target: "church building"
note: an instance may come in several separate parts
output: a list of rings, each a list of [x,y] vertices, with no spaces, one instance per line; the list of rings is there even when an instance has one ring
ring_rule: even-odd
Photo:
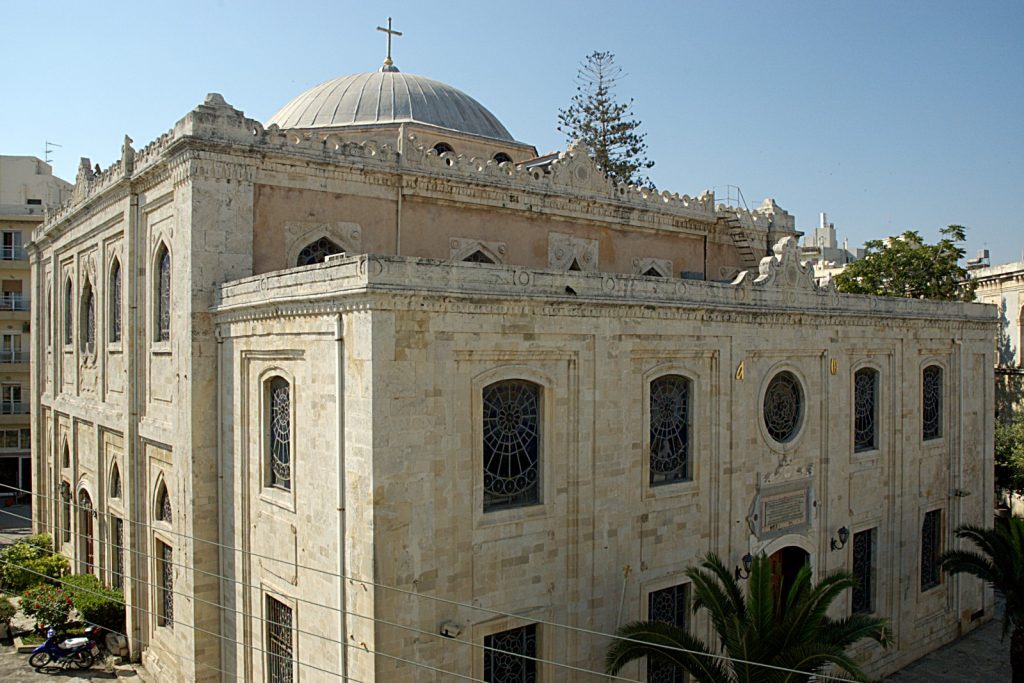
[[[126,137],[118,159],[98,172],[84,159],[69,202],[51,212],[28,246],[32,271],[32,429],[37,530],[52,532],[77,572],[90,572],[126,593],[130,650],[159,681],[565,681],[602,680],[604,651],[618,625],[645,618],[675,622],[708,639],[711,625],[690,611],[685,569],[713,550],[742,578],[753,555],[768,554],[782,583],[807,563],[817,578],[838,569],[855,572],[861,584],[834,604],[835,617],[861,611],[891,620],[891,646],[864,645],[855,652],[876,676],[891,672],[992,617],[993,595],[974,579],[944,576],[936,561],[961,523],[989,524],[993,508],[993,306],[844,295],[815,284],[811,268],[800,262],[794,218],[770,199],[753,211],[717,204],[711,191],[689,196],[612,183],[579,145],[541,157],[471,96],[443,82],[399,71],[389,59],[379,71],[340,77],[299,94],[266,122],[255,121],[214,93],[144,148]],[[640,680],[677,680],[640,662],[625,673]]]

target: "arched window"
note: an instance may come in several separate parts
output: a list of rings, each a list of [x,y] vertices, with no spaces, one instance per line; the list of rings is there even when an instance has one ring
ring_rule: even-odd
[[[786,443],[792,440],[799,431],[803,415],[803,392],[799,381],[793,373],[788,371],[781,371],[774,376],[769,383],[764,397],[763,414],[764,424],[770,437],[777,442]]]
[[[878,449],[877,417],[878,413],[878,372],[870,368],[863,368],[855,372],[854,379],[854,452],[859,452]]]
[[[650,449],[650,462],[649,481],[652,486],[691,480],[690,458],[691,434],[691,383],[687,378],[677,375],[667,375],[650,382],[650,423],[649,427]]]
[[[541,387],[525,380],[507,380],[490,384],[483,389],[482,406],[484,512],[540,503],[540,487]]]
[[[72,496],[70,484],[66,481],[62,481],[60,487],[60,495],[62,503],[60,525],[60,532],[62,544],[71,542],[71,510]]]
[[[298,266],[305,266],[324,262],[327,256],[345,253],[342,248],[326,237],[322,237],[316,241],[309,244],[299,253],[296,264]]]
[[[108,333],[110,342],[118,342],[121,340],[122,324],[122,275],[119,261],[116,257],[112,263],[110,271],[109,288],[109,309],[108,313],[109,327]]]
[[[68,345],[73,344],[73,288],[71,279],[70,277],[65,280],[63,315],[63,344]]]
[[[922,440],[928,440],[939,439],[942,435],[942,403],[943,385],[942,368],[937,365],[929,365],[922,370]]]
[[[171,300],[171,257],[165,244],[161,244],[158,250],[155,262],[157,266],[155,294],[156,299],[155,314],[155,341],[168,341],[170,336]]]
[[[507,163],[512,163],[512,158],[507,154],[503,152],[499,152],[494,155],[493,160],[499,164],[509,162]]]
[[[62,458],[62,462],[61,466],[64,468],[69,468],[71,463],[70,462],[70,450],[66,441],[63,447]]]
[[[435,152],[439,155],[446,153],[450,153],[455,152],[451,145],[445,142],[438,142],[433,148]]]
[[[115,463],[112,467],[111,471],[109,489],[109,497],[116,499],[121,497],[122,493],[122,487],[121,478],[118,465]]]
[[[80,318],[81,329],[79,338],[81,350],[86,353],[92,353],[95,349],[96,316],[95,309],[95,295],[90,282],[87,279],[82,288],[82,296]]]
[[[270,486],[291,491],[292,480],[291,471],[291,395],[289,382],[278,375],[267,380],[266,385],[267,412],[265,429],[267,469],[267,480]]]
[[[169,495],[165,484],[161,482],[156,501],[156,512],[157,520],[168,523],[173,523],[173,513]]]
[[[85,489],[79,491],[78,497],[79,507],[79,526],[81,569],[81,573],[95,573],[94,535],[93,518],[93,506],[91,498]]]

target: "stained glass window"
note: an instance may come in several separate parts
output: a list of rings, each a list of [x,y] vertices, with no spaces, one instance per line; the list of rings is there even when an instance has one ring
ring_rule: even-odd
[[[871,450],[878,448],[877,429],[877,411],[878,373],[874,369],[864,368],[857,371],[854,376],[854,438],[855,452]]]
[[[157,571],[159,582],[159,590],[157,610],[157,626],[172,627],[174,610],[173,597],[173,552],[171,547],[160,541],[156,541],[157,549]]]
[[[120,265],[118,260],[114,259],[111,269],[110,283],[109,312],[110,328],[109,333],[111,342],[117,342],[121,341],[122,320],[121,316],[122,282]]]
[[[537,679],[537,636],[535,623],[523,627],[497,633],[484,637],[484,680],[488,683],[535,683]]]
[[[124,562],[123,519],[116,517],[111,517],[112,535],[112,570],[111,583],[114,588],[123,588]]]
[[[157,277],[156,328],[157,332],[156,341],[168,341],[170,336],[171,276],[171,260],[169,252],[165,245],[161,245],[157,258],[158,270]]]
[[[931,365],[923,369],[922,378],[922,440],[936,439],[942,437],[942,368],[936,365]]]
[[[157,499],[157,520],[165,522],[172,523],[173,519],[173,513],[169,495],[165,485],[161,483]]]
[[[922,524],[921,545],[921,592],[923,592],[940,584],[940,569],[938,558],[941,552],[941,510],[935,510],[926,513]]]
[[[874,611],[874,592],[873,588],[874,558],[874,528],[854,533],[852,542],[853,550],[853,559],[852,572],[857,582],[852,591],[852,613],[870,613]]]
[[[802,392],[799,381],[793,373],[788,371],[782,371],[775,375],[770,382],[767,388],[764,399],[764,420],[766,428],[771,438],[778,442],[783,443],[791,441],[795,436],[799,428],[802,416],[803,402]]]
[[[95,348],[96,315],[95,308],[95,297],[91,283],[87,280],[84,285],[82,291],[81,329],[80,338],[80,344],[83,351],[87,353],[92,353]]]
[[[540,454],[540,387],[530,382],[518,380],[509,380],[489,385],[483,389],[483,443],[484,511],[534,504],[539,502]]]
[[[292,608],[267,595],[266,604],[267,641],[266,645],[267,655],[267,673],[266,680],[270,683],[290,683],[294,680],[293,673],[292,614]]]
[[[690,381],[682,376],[668,375],[654,379],[650,386],[650,468],[649,479],[652,486],[691,479],[689,458],[690,442]]]
[[[73,343],[73,294],[72,283],[70,278],[65,281],[64,297],[63,344],[68,345]]]
[[[650,621],[660,621],[685,629],[687,625],[688,595],[688,584],[680,584],[664,589],[651,592],[648,596],[648,617]],[[684,671],[680,668],[648,657],[647,666],[647,679],[649,683],[684,683]]]
[[[269,476],[270,486],[291,490],[291,470],[290,465],[291,431],[290,384],[282,377],[274,377],[268,381],[269,397],[269,416],[267,437],[269,454]]]
[[[303,266],[325,262],[326,256],[344,253],[343,249],[328,238],[323,237],[303,248],[297,259],[296,266]]]

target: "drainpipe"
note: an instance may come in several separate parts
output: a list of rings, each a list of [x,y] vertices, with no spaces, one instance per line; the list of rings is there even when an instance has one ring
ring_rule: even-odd
[[[128,461],[132,474],[131,508],[128,513],[130,519],[136,522],[142,521],[141,512],[144,508],[140,495],[142,487],[140,472],[145,463],[141,455],[141,443],[138,435],[139,405],[139,385],[138,369],[145,344],[140,335],[142,331],[139,324],[139,271],[141,240],[139,228],[139,195],[130,192],[129,203],[128,231],[132,247],[128,260],[129,285],[127,289],[130,293],[127,336],[132,341],[126,371],[131,385],[128,408],[126,438]],[[131,590],[132,622],[130,652],[133,660],[139,660],[144,645],[142,625],[143,619],[142,602],[140,595],[144,581],[144,552],[131,553],[131,581],[125,584]],[[144,546],[139,524],[129,524],[129,539],[132,548],[142,551]]]
[[[336,344],[336,426],[338,542],[339,620],[339,670],[343,676],[348,676],[347,659],[347,647],[348,639],[346,619],[346,593],[345,586],[346,564],[345,560],[346,546],[346,526],[345,491],[344,408],[344,317],[339,313],[336,318],[334,339]]]

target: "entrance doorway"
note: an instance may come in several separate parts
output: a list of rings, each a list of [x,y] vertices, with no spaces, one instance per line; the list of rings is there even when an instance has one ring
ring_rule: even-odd
[[[785,597],[793,583],[800,569],[809,564],[809,554],[801,548],[796,546],[787,546],[773,553],[769,558],[772,577],[772,585],[774,594],[779,596],[780,603],[784,603]]]

